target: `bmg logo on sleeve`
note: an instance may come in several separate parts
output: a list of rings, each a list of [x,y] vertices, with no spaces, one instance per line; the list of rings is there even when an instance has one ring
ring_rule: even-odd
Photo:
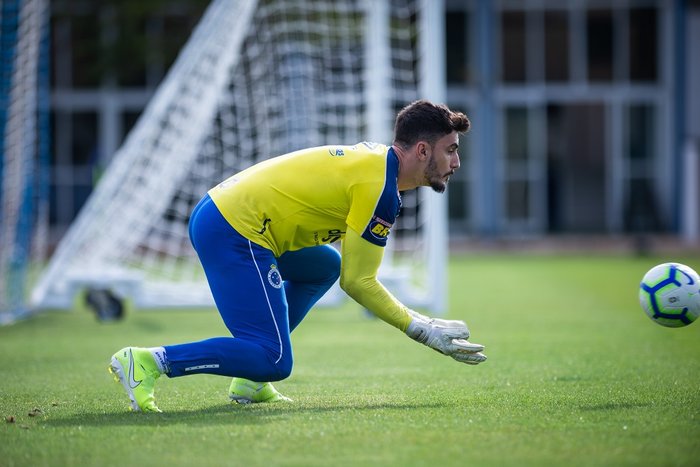
[[[370,223],[369,230],[372,235],[379,240],[385,240],[389,235],[392,224],[376,216],[375,215]]]

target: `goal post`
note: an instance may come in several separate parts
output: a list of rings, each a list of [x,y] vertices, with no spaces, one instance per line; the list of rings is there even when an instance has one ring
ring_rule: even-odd
[[[5,0],[0,3],[0,47],[3,57],[3,64],[0,73],[0,212],[0,324],[11,323],[31,312],[28,297],[32,277],[37,263],[45,257],[48,217],[48,192],[46,176],[48,163],[48,22],[48,0]]]
[[[446,69],[444,47],[445,16],[444,0],[420,0],[421,4],[419,54],[419,74],[420,92],[422,96],[435,102],[446,102]],[[448,305],[447,267],[448,247],[448,223],[447,198],[445,194],[440,195],[427,189],[422,189],[422,204],[428,207],[425,209],[426,217],[423,221],[425,228],[424,234],[429,240],[425,249],[429,284],[427,288],[433,293],[431,307],[440,314],[446,313]]]
[[[442,54],[442,45],[436,49],[419,48],[423,27],[425,12],[442,3],[419,0],[213,0],[152,99],[60,244],[33,292],[32,301],[39,308],[72,308],[77,293],[85,289],[108,289],[121,298],[130,300],[135,308],[213,306],[213,300],[186,233],[190,211],[205,192],[225,178],[260,161],[301,148],[327,144],[353,144],[367,139],[390,144],[394,113],[422,95],[420,83],[427,71],[418,69],[424,54]],[[431,277],[445,284],[447,229],[435,227],[447,201],[430,202],[421,189],[404,194],[404,206],[394,230],[380,278],[408,305],[444,312],[445,304]],[[336,286],[325,299],[325,304],[336,303],[345,297]]]

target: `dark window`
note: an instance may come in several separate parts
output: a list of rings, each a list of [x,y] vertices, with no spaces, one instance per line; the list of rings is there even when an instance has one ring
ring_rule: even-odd
[[[506,140],[506,158],[511,161],[526,161],[528,153],[528,127],[527,129],[528,118],[527,109],[522,107],[516,108],[515,107],[506,109],[506,129],[507,133]]]
[[[657,10],[652,8],[630,9],[629,16],[630,25],[629,32],[629,43],[630,47],[629,56],[629,72],[631,81],[657,81],[658,48]]]
[[[506,82],[522,82],[526,80],[525,17],[524,12],[520,11],[504,11],[501,16],[502,40],[502,58],[501,62],[502,74],[502,80]]]
[[[629,106],[628,153],[628,157],[632,160],[649,161],[653,158],[655,142],[655,110],[653,106],[646,104],[638,104]]]
[[[591,81],[611,81],[613,77],[613,19],[611,11],[607,10],[589,10],[587,16],[587,47],[588,69],[588,79]]]
[[[72,114],[72,163],[75,165],[93,165],[98,159],[98,131],[97,114],[94,112],[81,112]]]
[[[548,224],[551,232],[600,232],[605,230],[607,200],[606,183],[607,177],[606,137],[605,104],[601,102],[591,102],[577,103],[573,102],[565,105],[550,105],[547,109],[547,119],[548,139],[547,160]]]
[[[76,15],[71,17],[70,27],[71,43],[71,64],[72,88],[99,87],[102,81],[106,65],[105,58],[100,49],[101,42],[99,21],[93,15]]]
[[[548,81],[567,81],[569,78],[569,27],[567,11],[545,11],[545,79]]]
[[[530,197],[529,193],[530,189],[530,183],[526,180],[512,180],[507,183],[506,192],[507,205],[506,208],[506,215],[509,220],[527,220],[530,216],[529,201]]]
[[[458,12],[447,12],[445,19],[446,27],[445,35],[446,45],[446,77],[448,83],[464,83],[469,81],[469,68],[468,55],[469,47],[467,21],[467,13],[460,11]]]
[[[147,65],[152,48],[146,35],[146,18],[139,15],[129,15],[130,9],[126,8],[119,15],[117,39],[106,51],[110,55],[110,63],[117,78],[118,84],[123,87],[144,87],[146,83]]]
[[[56,135],[58,130],[56,127],[56,123],[58,119],[65,117],[65,113],[58,111],[52,108],[49,113],[49,134],[48,136],[52,146],[49,152],[49,164],[53,166],[59,163],[58,156],[60,152],[56,146]]]
[[[461,180],[450,180],[449,187],[447,191],[448,199],[448,206],[449,218],[453,219],[464,220],[468,218],[468,212],[467,195],[468,183]]]
[[[661,222],[657,199],[652,181],[647,178],[632,178],[627,182],[626,199],[624,210],[624,229],[628,232],[640,234],[662,230]]]

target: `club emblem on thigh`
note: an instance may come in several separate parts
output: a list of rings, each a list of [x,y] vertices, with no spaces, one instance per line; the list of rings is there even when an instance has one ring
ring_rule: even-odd
[[[273,287],[279,289],[282,285],[282,277],[275,264],[272,264],[269,271],[267,275],[268,281]]]

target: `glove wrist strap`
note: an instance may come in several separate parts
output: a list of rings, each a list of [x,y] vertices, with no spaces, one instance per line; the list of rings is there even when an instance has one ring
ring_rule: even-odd
[[[406,333],[409,337],[418,342],[424,344],[428,341],[429,335],[429,324],[422,321],[418,319],[414,318],[409,325],[406,331]]]

